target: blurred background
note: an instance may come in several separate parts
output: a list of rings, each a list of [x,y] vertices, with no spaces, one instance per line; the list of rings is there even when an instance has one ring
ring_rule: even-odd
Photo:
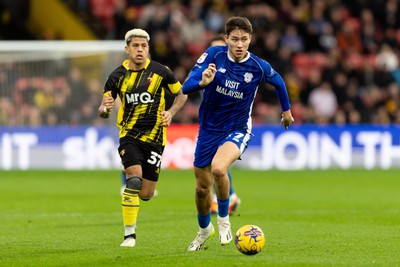
[[[400,122],[399,97],[400,75],[399,63],[400,47],[400,3],[396,0],[352,0],[346,1],[292,0],[270,1],[198,0],[184,1],[94,0],[2,0],[0,8],[1,14],[1,40],[122,40],[119,50],[123,51],[125,32],[138,26],[148,31],[151,37],[151,54],[153,59],[171,67],[182,82],[192,66],[214,35],[223,32],[224,20],[233,15],[246,15],[255,27],[251,51],[268,61],[285,78],[292,103],[296,123],[377,123],[381,124],[396,123]],[[37,66],[30,67],[22,62],[11,68],[10,63],[2,62],[0,68],[0,101],[2,108],[0,119],[1,125],[36,125],[60,123],[74,124],[101,123],[90,111],[81,110],[82,116],[72,113],[49,114],[48,110],[63,109],[87,109],[96,110],[99,95],[106,73],[100,73],[98,77],[85,73],[96,71],[80,62],[67,64],[64,69],[56,71],[51,65],[45,72],[35,73]],[[260,88],[254,107],[254,123],[278,122],[280,110],[273,90]],[[196,123],[199,100],[195,94],[181,113],[174,120],[179,123]],[[15,67],[24,69],[27,75],[15,75]],[[57,98],[63,94],[64,108]],[[120,62],[112,62],[111,70]],[[30,62],[33,66],[41,62]]]
[[[283,77],[287,86],[297,127],[309,125],[328,125],[332,126],[371,125],[383,127],[400,124],[400,66],[400,0],[277,0],[273,1],[207,0],[168,1],[110,0],[0,0],[1,23],[0,40],[0,126],[52,126],[56,125],[79,126],[110,126],[110,122],[97,118],[97,109],[101,100],[103,84],[109,72],[116,68],[124,59],[124,34],[130,29],[140,27],[149,32],[152,58],[170,67],[182,82],[201,53],[206,49],[211,38],[224,31],[224,21],[232,15],[244,15],[252,22],[254,30],[250,51],[267,60]],[[273,88],[263,85],[259,88],[253,108],[253,121],[256,125],[279,124],[281,110]],[[197,113],[201,96],[192,94],[184,108],[174,118],[174,123],[181,125],[197,123]]]

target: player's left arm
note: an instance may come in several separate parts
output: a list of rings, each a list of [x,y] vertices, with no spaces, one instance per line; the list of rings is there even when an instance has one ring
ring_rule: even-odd
[[[284,127],[287,130],[290,125],[294,123],[294,119],[291,113],[290,107],[290,102],[288,94],[285,83],[282,77],[268,64],[269,69],[266,76],[266,81],[275,87],[275,90],[283,112],[282,113],[281,123]]]
[[[183,106],[186,103],[188,96],[184,94],[183,93],[180,89],[175,95],[174,93],[175,97],[174,101],[170,109],[161,112],[161,114],[163,117],[162,122],[162,126],[166,127],[170,125],[173,117]]]
[[[161,125],[165,127],[169,126],[171,124],[172,120],[172,119],[175,115],[183,106],[186,103],[188,96],[182,93],[182,86],[181,84],[171,71],[169,74],[169,78],[170,78],[172,82],[168,84],[168,90],[175,96],[174,101],[170,108],[168,110],[162,111],[161,112],[162,118]]]

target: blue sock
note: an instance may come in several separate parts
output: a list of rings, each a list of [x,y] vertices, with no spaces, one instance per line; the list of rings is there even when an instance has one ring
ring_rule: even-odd
[[[228,171],[228,176],[230,185],[229,192],[230,197],[234,192],[234,190],[232,184],[232,177],[230,171]]]
[[[200,227],[202,228],[206,228],[209,224],[211,220],[211,212],[209,212],[209,213],[203,216],[202,215],[198,215],[198,222]]]
[[[124,172],[121,172],[121,181],[122,185],[126,185],[126,176]]]
[[[221,217],[226,217],[228,215],[229,209],[229,198],[225,200],[221,200],[217,198],[218,206],[218,215]]]

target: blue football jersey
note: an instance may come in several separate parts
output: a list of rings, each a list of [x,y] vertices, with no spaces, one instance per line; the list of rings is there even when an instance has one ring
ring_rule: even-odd
[[[235,130],[244,130],[251,132],[252,124],[251,117],[251,113],[256,93],[261,82],[265,82],[274,85],[283,111],[290,109],[286,87],[280,75],[271,67],[269,63],[249,52],[245,58],[239,62],[235,62],[228,54],[228,46],[214,46],[208,48],[199,58],[183,85],[182,90],[185,94],[199,90],[203,90],[203,99],[199,111],[199,119],[200,127],[204,130],[212,132],[227,132]],[[201,80],[202,72],[207,68],[210,63],[215,63],[217,71],[214,80],[207,86],[202,88],[198,85]]]

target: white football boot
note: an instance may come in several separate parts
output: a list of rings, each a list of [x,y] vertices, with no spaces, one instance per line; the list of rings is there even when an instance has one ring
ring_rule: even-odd
[[[233,239],[231,229],[231,225],[229,219],[229,215],[225,216],[227,217],[222,217],[218,216],[217,221],[218,228],[219,234],[219,241],[221,245],[225,245],[230,243],[232,240]]]
[[[198,233],[196,237],[192,242],[188,248],[187,251],[197,251],[202,249],[205,243],[208,239],[214,235],[215,231],[213,226],[210,221],[208,226],[205,228],[200,228],[199,226],[199,230]]]
[[[123,247],[135,247],[136,243],[136,234],[132,234],[128,236],[126,236],[124,237],[124,241],[122,242],[120,246]]]

